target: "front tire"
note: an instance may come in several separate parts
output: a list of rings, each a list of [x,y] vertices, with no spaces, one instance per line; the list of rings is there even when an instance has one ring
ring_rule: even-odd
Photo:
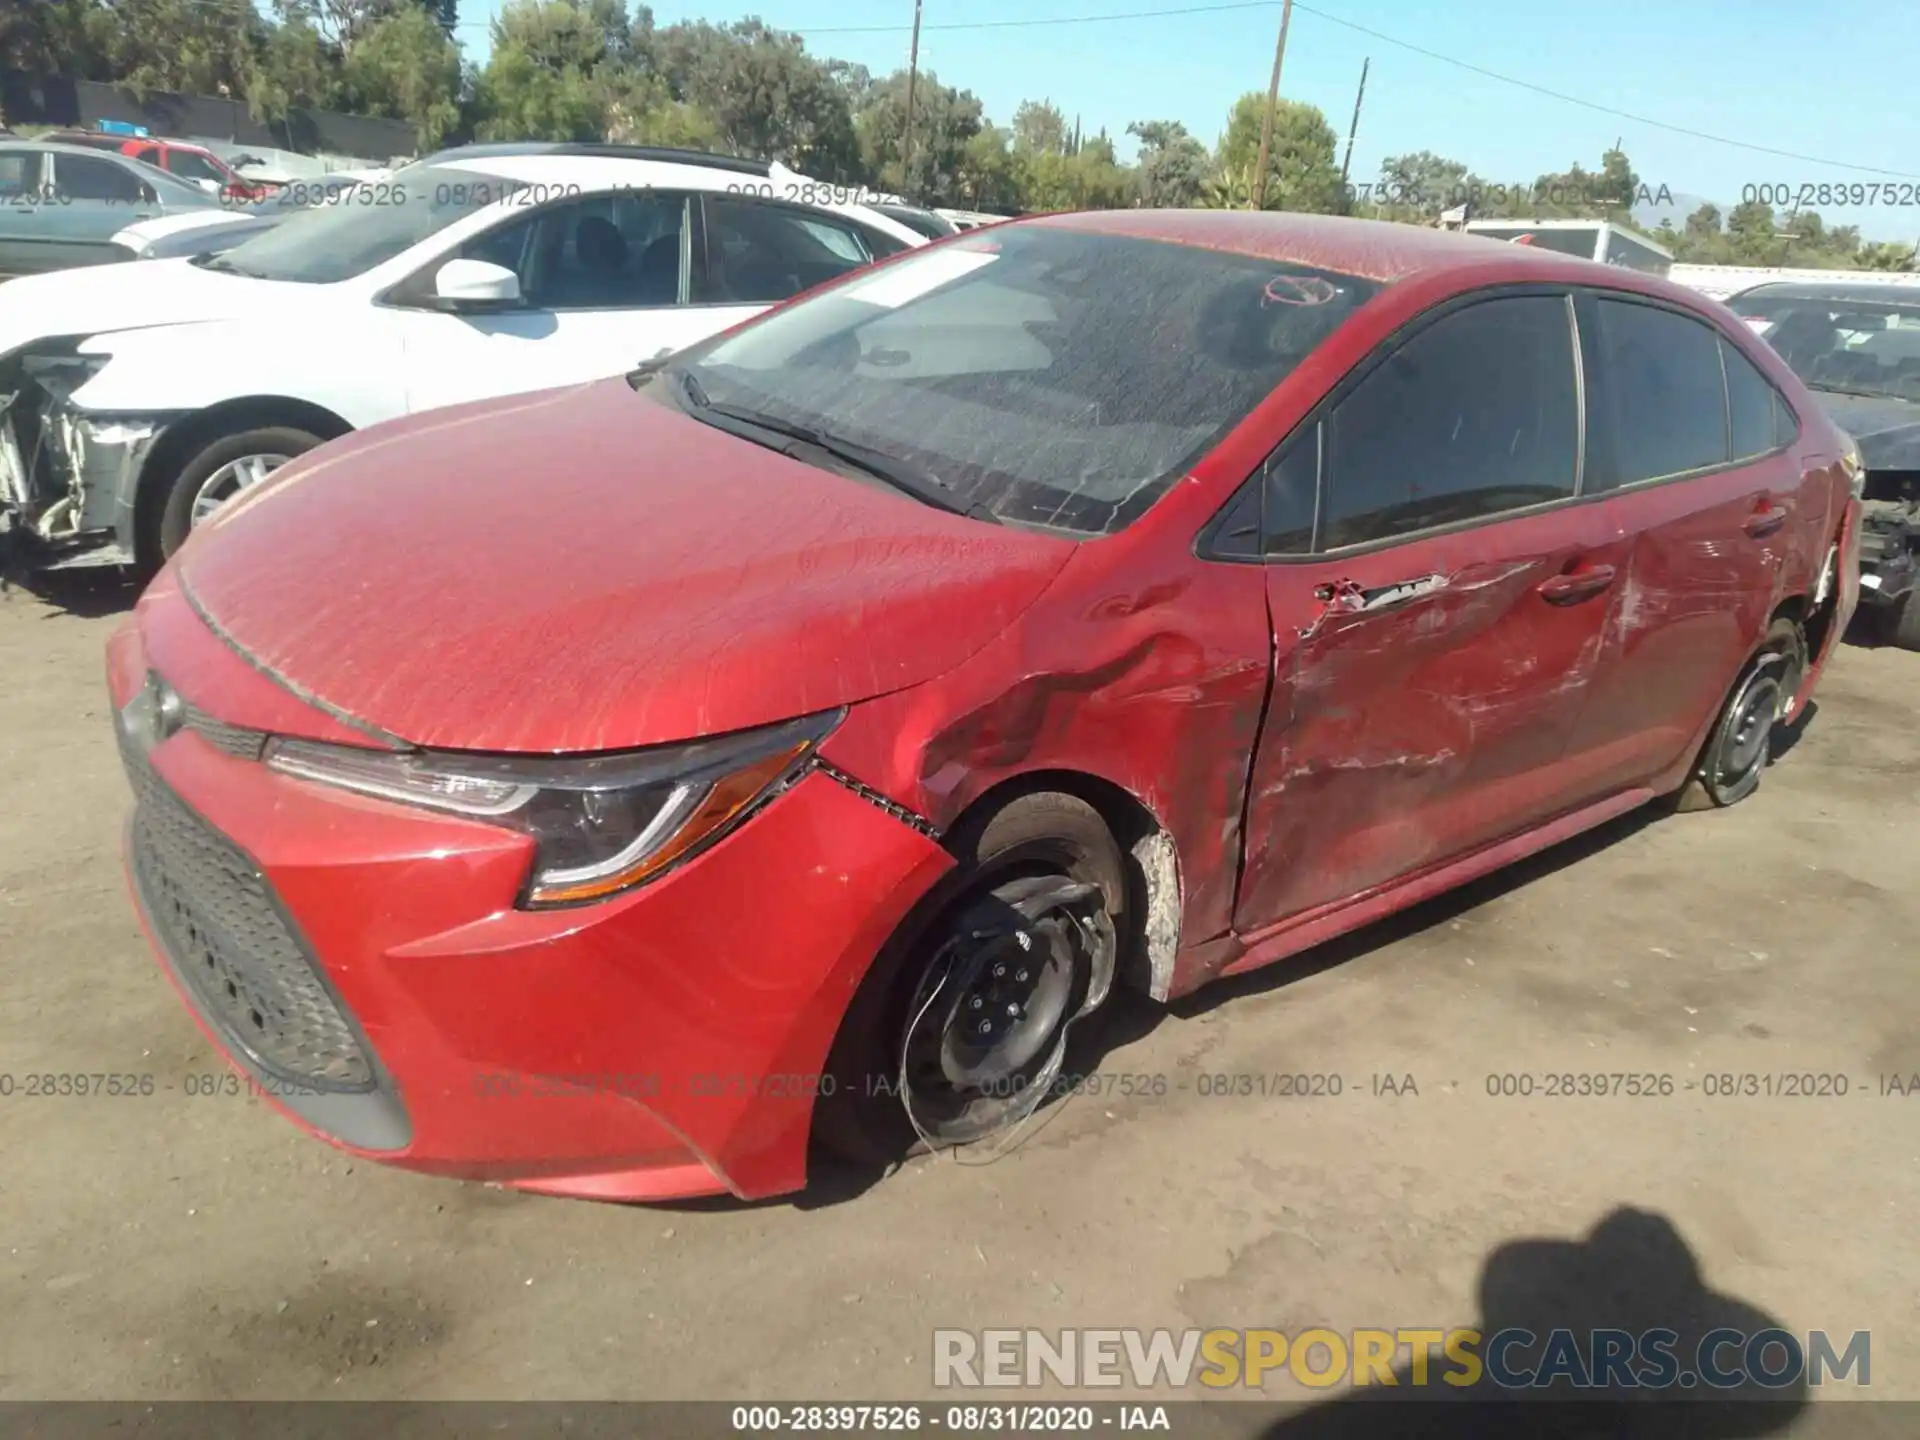
[[[284,463],[322,444],[321,437],[295,427],[271,426],[220,436],[205,445],[187,461],[171,482],[161,514],[158,539],[160,560],[170,559],[185,542],[191,530],[217,512],[220,507],[261,482]]]
[[[815,1118],[815,1136],[830,1152],[861,1164],[883,1164],[922,1149],[946,1148],[1009,1135],[1042,1105],[1059,1078],[1069,1028],[1102,1005],[1110,990],[1127,921],[1127,871],[1120,848],[1096,809],[1078,797],[1053,792],[1027,794],[948,838],[960,864],[906,923],[876,961],[841,1022]]]

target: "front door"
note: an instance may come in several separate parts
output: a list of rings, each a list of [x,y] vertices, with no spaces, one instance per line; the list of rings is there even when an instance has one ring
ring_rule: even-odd
[[[454,257],[481,260],[511,268],[520,280],[522,308],[485,313],[447,313],[424,307],[400,311],[406,351],[409,410],[419,411],[467,401],[555,387],[621,374],[663,351],[684,348],[718,328],[710,314],[687,303],[687,197],[666,192],[622,191],[584,197],[505,221],[433,263],[435,269]],[[432,294],[431,276],[425,276],[424,294]]]
[[[1536,292],[1475,299],[1437,316],[1338,390],[1271,460],[1266,475],[1267,592],[1275,642],[1275,685],[1257,749],[1248,804],[1246,854],[1233,928],[1244,935],[1353,897],[1541,822],[1574,803],[1561,764],[1602,649],[1627,549],[1602,506],[1577,499],[1582,461],[1580,384],[1569,295]]]

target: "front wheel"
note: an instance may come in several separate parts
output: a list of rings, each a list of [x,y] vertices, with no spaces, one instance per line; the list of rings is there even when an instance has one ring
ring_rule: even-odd
[[[291,459],[323,443],[320,437],[294,427],[274,426],[217,437],[192,456],[173,480],[162,512],[159,538],[161,559],[168,559],[184,544],[190,532],[239,495],[263,482],[272,472]]]
[[[845,1015],[828,1066],[833,1078],[816,1113],[816,1134],[828,1149],[857,1162],[882,1163],[921,1148],[940,1149],[1008,1135],[1039,1108],[1060,1082],[1069,1028],[1101,1006],[1111,988],[1128,913],[1128,877],[1119,847],[1096,809],[1076,797],[1052,792],[1021,796],[985,821],[949,838],[961,865],[876,963]]]

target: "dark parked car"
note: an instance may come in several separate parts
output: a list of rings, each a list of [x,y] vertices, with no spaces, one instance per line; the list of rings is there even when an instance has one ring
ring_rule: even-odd
[[[1057,1089],[1068,1036],[1124,985],[1163,1001],[1274,962],[1666,796],[1730,806],[1760,784],[1777,721],[1798,719],[1857,598],[1857,510],[1843,437],[1780,358],[1721,307],[1656,276],[1409,226],[1281,213],[1133,211],[1024,219],[899,254],[619,378],[419,414],[300,454],[192,533],[109,643],[108,685],[136,805],[127,845],[143,920],[188,1007],[270,1102],[354,1153],[421,1170],[599,1199],[777,1195],[805,1184],[811,1140],[869,1156],[1006,1135]]]
[[[1920,651],[1920,600],[1913,599],[1920,574],[1920,288],[1866,281],[1854,284],[1769,283],[1735,295],[1726,303],[1775,349],[1858,446],[1865,473],[1861,570],[1862,602],[1877,612],[1891,637],[1904,648]]]

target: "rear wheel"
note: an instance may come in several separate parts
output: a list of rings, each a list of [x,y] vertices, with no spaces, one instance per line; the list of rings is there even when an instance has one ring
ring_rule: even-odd
[[[1902,648],[1920,652],[1920,597],[1920,591],[1910,591],[1899,603],[1893,615],[1889,631],[1894,643]]]
[[[1047,792],[1026,795],[948,840],[961,865],[876,962],[841,1024],[816,1116],[816,1137],[833,1152],[867,1164],[892,1160],[919,1148],[944,1148],[1007,1135],[1042,1104],[1060,1076],[1069,1028],[1106,1000],[1126,917],[1127,882],[1121,851],[1096,809],[1074,796]]]
[[[293,427],[273,426],[216,437],[188,460],[172,482],[162,511],[159,535],[161,559],[170,558],[184,543],[190,532],[235,498],[259,484],[283,464],[322,443],[321,437]]]
[[[1805,643],[1798,625],[1782,618],[1773,624],[1759,653],[1748,664],[1736,682],[1703,749],[1694,773],[1677,798],[1682,811],[1732,806],[1758,789],[1765,769],[1771,761],[1773,732],[1799,687],[1806,666]]]

